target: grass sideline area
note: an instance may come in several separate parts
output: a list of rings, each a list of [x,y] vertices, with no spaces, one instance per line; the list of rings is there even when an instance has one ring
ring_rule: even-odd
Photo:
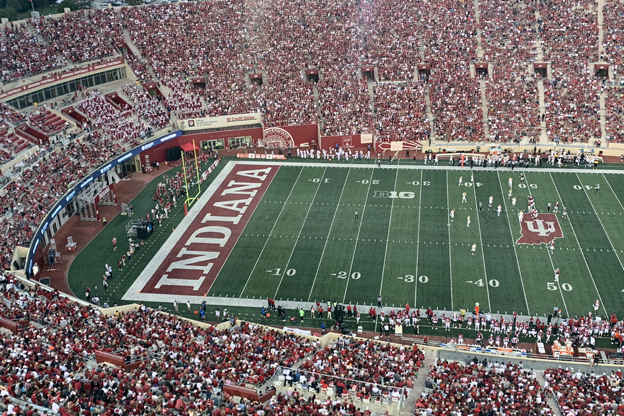
[[[610,173],[605,164],[590,174],[584,169],[555,169],[546,173],[522,169],[474,170],[393,169],[385,159],[380,170],[373,166],[377,162],[351,160],[340,165],[322,162],[324,166],[313,165],[304,160],[293,158],[300,166],[282,166],[250,220],[208,295],[232,297],[230,311],[243,319],[261,321],[260,309],[237,307],[236,298],[277,299],[303,301],[332,300],[371,305],[381,292],[386,306],[401,308],[407,303],[414,307],[452,310],[471,309],[479,301],[482,311],[545,315],[556,305],[568,316],[586,315],[598,298],[609,312],[622,312],[624,228],[623,220],[624,176]],[[85,286],[98,285],[101,300],[122,303],[120,299],[183,217],[182,204],[177,208],[149,240],[148,244],[121,274],[117,271],[117,258],[127,245],[125,225],[129,218],[117,216],[78,256],[69,271],[69,283],[76,294],[83,298]],[[556,250],[552,256],[544,244],[514,244],[521,236],[516,210],[525,209],[528,195],[534,196],[540,213],[546,212],[546,202],[568,207],[569,219],[561,219],[561,208],[557,219],[564,237],[556,240]],[[134,199],[135,214],[141,216],[152,207],[156,179]],[[115,276],[106,295],[102,291],[101,278],[106,262],[113,266]],[[518,201],[514,209],[507,195],[509,177],[513,179],[513,195]],[[205,187],[215,178],[229,159],[225,158],[209,177]],[[364,317],[368,310],[361,308],[365,330],[376,330]],[[302,325],[319,328],[321,321],[308,319]],[[121,249],[114,254],[111,241],[114,235]],[[554,283],[554,268],[561,268],[560,282]],[[526,174],[525,187],[519,186],[520,171]],[[272,316],[266,323],[277,325],[285,323]],[[412,160],[401,160],[392,166],[412,165]],[[469,248],[475,243],[480,247],[473,257]],[[450,209],[456,209],[455,221],[449,222]],[[208,319],[213,318],[216,307],[208,307]],[[485,205],[482,213],[476,213],[479,200]],[[487,206],[488,196],[495,197],[492,209]],[[503,207],[499,217],[494,209],[499,203]],[[186,305],[180,305],[181,316],[187,314]],[[468,214],[472,217],[471,227],[465,226]],[[601,184],[600,193],[595,192],[596,182]],[[356,209],[360,212],[358,221],[353,217]],[[423,324],[421,331],[426,334],[430,330]],[[392,192],[405,197],[387,197]],[[463,191],[468,201],[461,202]],[[192,311],[187,317],[198,318]]]

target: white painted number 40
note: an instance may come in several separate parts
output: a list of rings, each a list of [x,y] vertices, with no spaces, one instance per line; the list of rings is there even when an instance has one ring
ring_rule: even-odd
[[[494,288],[499,287],[499,281],[495,279],[490,279],[489,282],[489,286],[493,287]],[[480,279],[473,283],[478,286],[483,287],[485,286],[483,279]]]
[[[583,189],[581,185],[573,185],[573,188],[576,190],[581,190]],[[591,190],[594,188],[590,185],[584,185],[584,186],[587,190]]]

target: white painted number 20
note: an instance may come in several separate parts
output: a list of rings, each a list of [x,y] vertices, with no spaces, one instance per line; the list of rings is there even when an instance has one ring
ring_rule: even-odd
[[[345,271],[341,271],[337,273],[337,278],[342,279],[346,279],[347,277],[347,272]],[[361,278],[361,273],[359,272],[355,272],[351,273],[351,278],[355,280],[357,280]]]

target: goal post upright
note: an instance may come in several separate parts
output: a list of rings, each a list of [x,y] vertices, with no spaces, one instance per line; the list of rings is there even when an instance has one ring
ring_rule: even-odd
[[[191,197],[189,193],[190,192],[190,188],[188,184],[188,176],[186,170],[186,161],[184,153],[185,153],[183,149],[181,152],[183,167],[182,166],[184,180],[186,188],[186,197],[185,204],[189,207],[198,199],[201,192],[201,186],[197,158],[196,147],[193,139],[193,151],[195,159],[195,163],[197,180],[198,191],[195,196]]]

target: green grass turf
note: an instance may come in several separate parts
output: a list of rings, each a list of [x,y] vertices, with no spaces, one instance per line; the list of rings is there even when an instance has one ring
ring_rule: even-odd
[[[537,173],[526,171],[526,183],[520,185],[518,170],[485,171],[477,168],[452,171],[420,169],[399,170],[390,168],[386,159],[381,168],[349,168],[350,164],[374,163],[352,160],[339,166],[327,163],[323,166],[282,166],[257,207],[208,295],[232,298],[231,305],[235,307],[237,298],[263,299],[270,295],[278,300],[333,301],[371,305],[381,293],[386,306],[403,307],[407,302],[413,307],[453,310],[472,309],[478,301],[482,311],[545,315],[557,306],[570,316],[586,314],[598,298],[609,312],[624,312],[623,222],[624,176],[580,169]],[[104,262],[116,264],[117,255],[110,250],[110,240],[115,234],[121,242],[127,218],[118,217],[77,257],[70,270],[70,284],[76,294],[82,297],[85,285],[101,284]],[[558,218],[565,238],[556,240],[556,251],[552,256],[544,245],[514,244],[521,236],[516,212],[526,209],[527,195],[535,197],[539,212],[546,212],[546,204],[561,201]],[[168,236],[168,231],[182,219],[181,206],[149,241],[150,245],[120,278],[115,277],[107,299],[118,301]],[[155,182],[134,199],[135,212],[140,213],[151,208]],[[513,194],[518,200],[515,208],[507,196],[509,176],[513,178]],[[554,284],[555,268],[561,268],[560,283]],[[561,219],[562,206],[568,207],[569,219]],[[478,244],[475,256],[470,252],[471,244]],[[494,197],[493,208],[488,208],[488,196]],[[499,217],[495,210],[499,204],[504,208]],[[477,203],[482,201],[484,209],[478,214]],[[602,184],[598,195],[594,189],[596,183]],[[453,208],[455,212],[454,222],[448,216]],[[472,218],[467,228],[467,216]]]

